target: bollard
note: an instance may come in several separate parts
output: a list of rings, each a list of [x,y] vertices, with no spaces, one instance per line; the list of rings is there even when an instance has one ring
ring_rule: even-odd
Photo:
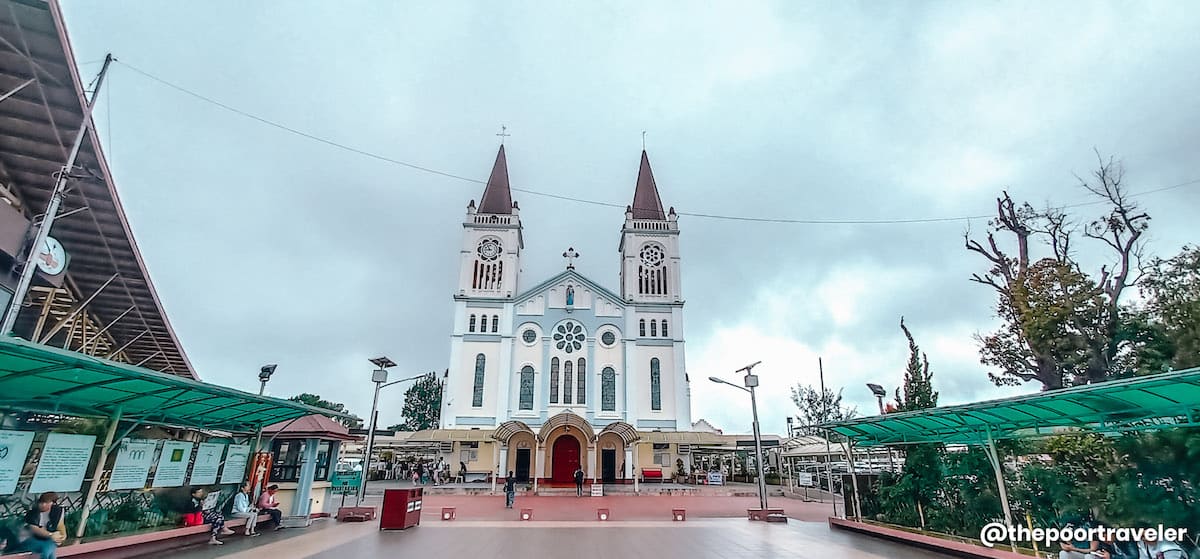
[[[597,519],[600,521],[607,521],[609,518],[609,509],[605,508],[598,508],[597,511]]]
[[[454,520],[456,516],[456,507],[443,507],[441,513],[443,521],[447,521]]]
[[[533,514],[533,509],[529,508],[523,508],[520,512],[520,519],[523,521],[527,521],[532,520]]]
[[[673,509],[672,513],[673,521],[686,521],[686,509]]]

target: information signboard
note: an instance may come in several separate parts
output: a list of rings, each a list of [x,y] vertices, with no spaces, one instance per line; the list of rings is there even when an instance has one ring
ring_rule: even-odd
[[[140,489],[145,487],[149,472],[152,465],[158,440],[123,439],[119,444],[117,451],[117,456],[108,485],[109,490]]]
[[[27,459],[34,436],[33,432],[5,430],[0,430],[0,494],[5,495],[14,493],[18,481]]]
[[[48,491],[61,492],[75,492],[81,489],[83,480],[95,446],[96,436],[58,433],[49,433],[35,474],[29,490],[32,495]]]
[[[251,448],[249,444],[242,445],[229,445],[227,454],[220,479],[220,484],[228,484],[232,483],[241,484],[245,478],[247,463]]]
[[[193,443],[185,441],[170,441],[164,441],[155,473],[153,487],[178,487],[183,485],[186,478]]]
[[[221,460],[225,451],[226,444],[212,443],[200,443],[198,447],[192,469],[190,484],[195,485],[210,485],[216,483]]]

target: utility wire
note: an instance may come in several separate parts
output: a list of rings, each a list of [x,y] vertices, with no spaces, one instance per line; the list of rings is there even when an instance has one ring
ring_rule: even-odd
[[[486,186],[486,181],[447,172],[399,160],[327,139],[245,111],[158,77],[121,60],[113,59],[117,63],[146,78],[176,91],[249,119],[322,144],[377,160],[440,176]],[[993,214],[927,218],[874,219],[814,219],[792,218],[766,218],[692,212],[677,212],[678,215],[707,219],[750,222],[789,224],[910,224],[966,221],[991,218]],[[551,193],[509,185],[512,190],[533,195],[573,202],[607,207],[624,208],[629,206],[622,204]],[[1200,178],[1181,183],[1132,194],[1129,196],[1140,196],[1175,189],[1200,183]],[[1063,206],[1069,208],[1100,204],[1104,201],[1094,201]]]

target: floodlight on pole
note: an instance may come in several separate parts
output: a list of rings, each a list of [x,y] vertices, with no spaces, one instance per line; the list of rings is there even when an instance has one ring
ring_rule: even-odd
[[[278,366],[277,364],[269,364],[261,367],[258,377],[260,381],[260,388],[259,395],[263,395],[265,392],[265,387]]]
[[[752,374],[752,368],[762,363],[761,359],[734,372],[745,372],[744,381],[745,387],[739,386],[714,376],[710,376],[709,380],[716,383],[729,385],[749,393],[751,397],[753,422],[753,432],[755,443],[756,457],[755,461],[758,472],[757,478],[761,510],[766,511],[768,507],[765,478],[765,471],[759,422],[758,417],[755,389],[759,384],[757,375]]]

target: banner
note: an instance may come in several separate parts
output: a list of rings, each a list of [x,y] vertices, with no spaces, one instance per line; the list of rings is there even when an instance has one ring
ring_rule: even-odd
[[[178,487],[183,485],[186,478],[193,443],[184,441],[169,441],[164,441],[154,478],[153,487]]]
[[[34,432],[29,432],[5,430],[0,430],[0,496],[14,493],[18,480],[26,462],[34,436]]]
[[[123,439],[117,446],[117,456],[108,485],[108,490],[141,489],[145,487],[150,469],[153,464],[155,451],[158,444],[158,440],[130,439]]]
[[[198,448],[192,469],[190,485],[211,485],[216,483],[218,471],[226,445],[217,443],[200,443]]]
[[[249,444],[242,445],[233,445],[229,446],[223,469],[221,474],[220,481],[221,484],[228,484],[232,483],[241,484],[245,477],[247,464],[251,448]]]
[[[33,480],[29,490],[32,495],[48,491],[61,492],[72,492],[79,491],[94,450],[96,437],[92,435],[81,435],[57,433],[49,433]]]

